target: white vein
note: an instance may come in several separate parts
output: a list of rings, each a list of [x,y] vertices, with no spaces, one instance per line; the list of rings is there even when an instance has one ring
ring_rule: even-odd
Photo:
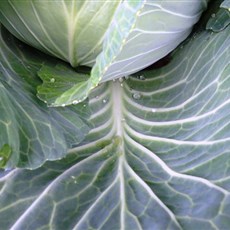
[[[188,141],[172,139],[165,137],[150,136],[145,134],[140,133],[136,131],[127,125],[125,125],[125,130],[130,134],[136,138],[137,138],[143,141],[155,141],[165,143],[163,142],[174,144],[180,146],[178,145],[191,146],[191,145],[198,146],[208,146],[216,144],[225,143],[226,141],[230,141],[230,137],[225,138],[218,140],[214,140],[194,141]]]
[[[159,199],[148,185],[138,176],[128,164],[125,164],[125,167],[133,178],[146,190],[150,197],[156,201],[168,214],[175,224],[181,229],[180,225],[175,217],[175,216],[169,208]]]
[[[23,223],[24,219],[25,218],[30,215],[30,212],[34,212],[33,211],[43,198],[50,194],[50,192],[53,188],[54,185],[54,188],[57,183],[58,185],[61,180],[65,181],[65,178],[67,178],[74,173],[72,173],[73,170],[74,172],[76,168],[81,166],[82,165],[86,162],[98,157],[98,155],[99,155],[103,154],[103,150],[101,150],[96,153],[77,163],[71,167],[69,168],[52,181],[45,189],[37,198],[18,219],[11,228],[11,230],[16,229],[17,229],[17,225],[21,225],[19,224]]]
[[[186,175],[184,174],[178,173],[169,168],[158,156],[146,148],[135,141],[127,135],[125,135],[125,138],[134,146],[138,149],[143,152],[155,161],[169,176],[174,177],[183,178],[187,180],[191,180],[196,181],[200,183],[202,183],[209,187],[213,188],[219,191],[225,195],[229,195],[229,192],[226,190],[218,186],[203,178],[190,175]]]

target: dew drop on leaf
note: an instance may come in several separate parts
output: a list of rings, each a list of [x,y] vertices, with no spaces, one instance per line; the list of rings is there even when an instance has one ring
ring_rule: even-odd
[[[136,93],[133,94],[132,97],[137,100],[141,98],[141,94],[136,92]]]
[[[105,104],[107,102],[106,98],[105,100],[104,98],[102,102]]]
[[[141,80],[145,80],[145,77],[142,75],[140,75],[139,78]]]
[[[71,103],[74,105],[78,104],[78,101],[76,100]]]
[[[123,77],[119,78],[119,82],[121,82],[121,83],[125,80],[122,78]]]
[[[56,82],[55,81],[55,78],[51,78],[50,81],[52,83]]]

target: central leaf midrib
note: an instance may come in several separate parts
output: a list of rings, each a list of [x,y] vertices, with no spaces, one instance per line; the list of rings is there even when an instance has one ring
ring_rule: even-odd
[[[122,141],[123,137],[123,121],[124,121],[122,105],[122,88],[120,85],[119,81],[115,82],[112,82],[112,94],[113,112],[113,117],[115,128],[115,135],[121,138]]]
[[[111,82],[112,93],[113,113],[113,118],[115,129],[115,136],[119,138],[120,142],[118,147],[117,145],[117,150],[119,153],[119,157],[118,176],[120,183],[120,202],[121,206],[120,211],[120,220],[121,228],[119,229],[124,230],[125,228],[125,205],[126,207],[125,200],[125,188],[124,167],[125,158],[124,153],[124,139],[123,141],[124,135],[124,131],[123,127],[124,119],[123,113],[122,96],[123,95],[121,83],[118,81],[114,82]]]

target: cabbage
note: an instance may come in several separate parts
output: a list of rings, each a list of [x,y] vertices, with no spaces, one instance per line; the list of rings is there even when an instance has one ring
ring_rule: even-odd
[[[132,12],[128,7],[123,16],[130,14],[116,29],[106,30],[102,47],[90,72],[80,67],[74,67],[59,58],[53,57],[17,39],[4,26],[0,25],[0,230],[7,230],[111,230],[228,230],[230,225],[230,61],[230,21],[229,0],[222,1],[212,1],[189,37],[170,54],[152,66],[123,78],[113,81],[120,73],[124,74],[135,59],[131,52],[136,52],[144,58],[147,54],[144,47],[155,40],[156,33],[138,44],[139,37],[129,34],[137,42],[124,43],[124,50],[119,51],[119,40],[116,34],[120,30],[121,38],[129,35],[125,29]],[[48,104],[77,100],[80,92],[87,96],[85,85],[100,83],[90,94],[87,100],[76,105],[60,107],[49,107],[36,97],[38,85],[39,97],[46,99]],[[6,1],[0,1],[2,13],[15,20],[14,26],[19,30],[18,17],[5,12]],[[153,1],[153,3],[171,6],[175,15],[177,5],[176,1]],[[123,1],[118,3],[110,22],[111,27]],[[133,71],[146,61],[141,58],[129,71]],[[119,54],[127,55],[127,63],[118,61]],[[46,2],[35,0],[33,4],[50,4],[55,1]],[[116,59],[110,59],[110,52],[117,54]],[[102,71],[102,79],[94,77]],[[2,22],[9,28],[5,19],[1,17]],[[189,12],[196,2],[187,7]],[[176,13],[179,17],[184,8]],[[133,44],[133,48],[128,49],[128,44]],[[155,59],[156,52],[149,56]],[[168,18],[167,25],[173,22]],[[23,16],[28,13],[25,9]],[[175,28],[180,25],[175,23]],[[106,65],[111,60],[111,65]]]
[[[1,21],[16,37],[29,44],[43,51],[70,63],[73,67],[82,66],[92,67],[90,78],[86,78],[82,81],[77,80],[78,75],[76,72],[76,81],[67,90],[64,82],[63,88],[56,93],[53,87],[48,86],[44,76],[50,75],[50,79],[55,77],[50,69],[45,68],[41,70],[40,75],[44,82],[44,85],[38,89],[38,96],[52,106],[75,104],[85,99],[92,88],[96,87],[99,83],[125,76],[138,71],[150,65],[169,53],[189,35],[193,26],[198,20],[202,12],[207,6],[207,0],[183,1],[145,0],[134,1],[132,0],[120,1],[38,1],[28,0],[24,1],[12,0],[2,0],[0,3],[0,17]]]

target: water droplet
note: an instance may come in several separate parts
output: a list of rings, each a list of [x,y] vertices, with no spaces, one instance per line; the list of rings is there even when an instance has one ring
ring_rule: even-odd
[[[3,159],[3,157],[0,157],[0,161],[4,160]]]
[[[75,179],[75,176],[71,176],[72,179]]]
[[[140,75],[139,78],[141,80],[145,80],[145,77],[142,75]]]
[[[50,81],[52,83],[56,82],[55,81],[55,78],[51,78]]]
[[[117,79],[113,79],[113,82],[117,81],[115,80]]]
[[[80,102],[77,100],[75,100],[71,103],[74,105],[78,104]]]
[[[86,104],[84,104],[83,107],[86,107]]]
[[[123,77],[119,78],[119,82],[121,82],[121,83],[125,80],[122,78]]]
[[[104,98],[102,102],[105,104],[107,102],[106,98],[105,100]]]
[[[67,105],[65,104],[60,105],[63,107],[64,107]]]
[[[155,108],[151,108],[153,109],[151,110],[153,113],[157,111],[156,110]]]
[[[213,18],[217,15],[214,13],[212,14],[211,15],[212,19]]]
[[[120,86],[123,87],[123,84],[121,82]]]
[[[137,92],[133,94],[132,97],[137,100],[141,98],[141,94]]]
[[[122,118],[121,121],[124,122],[125,122],[125,118]]]

